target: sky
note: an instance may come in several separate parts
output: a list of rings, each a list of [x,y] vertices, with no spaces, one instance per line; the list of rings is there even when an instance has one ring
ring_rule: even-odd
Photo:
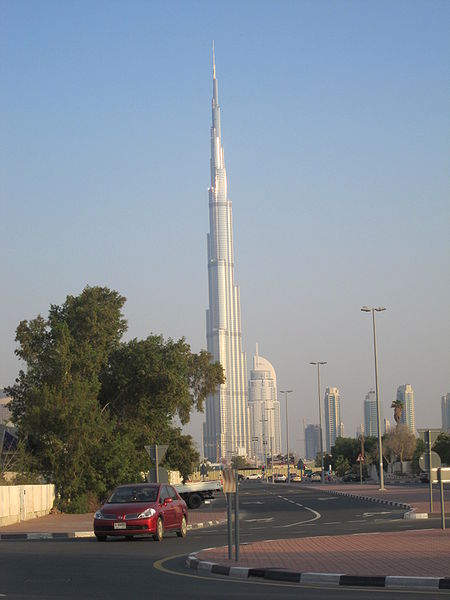
[[[353,436],[363,419],[363,400],[375,381],[371,315],[360,311],[362,305],[387,307],[377,318],[380,397],[383,415],[393,421],[390,407],[398,386],[409,382],[415,391],[416,427],[440,427],[440,397],[450,391],[450,295],[449,112],[450,2],[437,0],[243,1],[60,1],[3,0],[0,6],[1,93],[0,98],[0,199],[1,239],[0,384],[11,385],[21,365],[15,355],[15,329],[21,320],[47,314],[50,304],[62,304],[68,294],[79,294],[86,285],[106,285],[126,296],[127,339],[157,333],[177,340],[184,335],[195,353],[206,346],[208,198],[212,83],[211,46],[215,42],[223,141],[233,215],[235,278],[241,292],[243,345],[250,368],[256,344],[276,370],[279,390],[292,389],[289,399],[290,446],[303,452],[303,423],[318,423],[317,373],[309,361],[328,361],[321,371],[322,396],[326,387],[339,387],[345,435]],[[193,415],[187,430],[199,442],[202,415]],[[284,436],[285,406],[282,400],[282,428]]]

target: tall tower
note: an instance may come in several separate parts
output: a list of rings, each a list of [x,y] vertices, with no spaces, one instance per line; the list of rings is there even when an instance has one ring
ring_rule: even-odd
[[[338,388],[328,387],[325,393],[325,416],[326,438],[326,451],[329,453],[336,440],[337,437],[342,437],[343,431],[343,425],[341,421],[340,408],[340,396]]]
[[[367,394],[365,398],[364,405],[364,422],[365,436],[378,436],[377,413],[377,408],[375,392],[374,390],[370,390]]]
[[[206,315],[207,349],[223,366],[226,380],[215,393],[206,399],[206,419],[203,430],[204,436],[204,452],[206,457],[212,460],[231,459],[233,455],[250,455],[249,418],[246,357],[242,350],[240,298],[239,289],[234,280],[233,240],[232,233],[232,205],[227,193],[227,180],[221,136],[220,111],[214,52],[213,45],[213,84],[212,113],[209,206],[210,231],[207,238],[209,298],[209,308]]]
[[[450,432],[450,393],[445,394],[447,395],[441,397],[441,401],[442,423],[442,430],[445,432]]]
[[[250,372],[249,394],[250,425],[252,448],[252,454],[258,462],[262,462],[267,454],[277,455],[281,453],[281,433],[280,404],[277,398],[276,372],[268,360],[260,356],[257,344],[255,356],[253,358],[253,368]]]
[[[397,391],[397,395],[396,399],[401,401],[403,404],[403,409],[400,421],[403,424],[407,425],[412,433],[416,434],[415,427],[415,417],[414,396],[414,392],[410,384],[406,384],[398,387]]]
[[[319,425],[313,424],[308,424],[305,429],[305,458],[309,460],[315,460],[317,455],[320,451],[320,429]]]

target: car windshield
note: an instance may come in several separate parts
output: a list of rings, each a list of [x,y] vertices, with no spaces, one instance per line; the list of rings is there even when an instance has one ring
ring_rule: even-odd
[[[142,487],[130,486],[128,487],[122,487],[115,490],[109,499],[107,503],[120,503],[143,502],[156,502],[159,487],[149,486]]]

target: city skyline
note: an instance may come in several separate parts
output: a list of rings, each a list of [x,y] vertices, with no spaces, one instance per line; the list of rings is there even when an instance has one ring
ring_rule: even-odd
[[[380,400],[383,414],[392,416],[391,405],[400,382],[411,381],[415,392],[416,427],[441,427],[441,397],[449,392],[450,324],[448,303],[450,260],[448,188],[449,89],[447,84],[450,44],[447,28],[450,4],[417,1],[325,3],[288,2],[283,6],[263,0],[204,7],[193,2],[137,2],[132,10],[118,5],[54,3],[25,4],[20,1],[4,5],[1,27],[4,90],[0,103],[4,136],[2,150],[2,280],[8,282],[2,291],[0,385],[11,385],[22,365],[14,354],[15,329],[21,320],[33,318],[88,285],[106,285],[127,297],[124,312],[130,327],[125,339],[144,338],[151,332],[175,339],[185,336],[195,352],[206,346],[204,308],[209,304],[205,264],[206,198],[209,147],[210,49],[213,36],[218,51],[230,198],[233,202],[236,263],[235,277],[240,286],[244,352],[251,357],[257,340],[275,369],[279,388],[295,390],[289,396],[290,447],[303,448],[303,421],[317,423],[317,379],[308,362],[319,359],[328,363],[321,373],[322,390],[336,384],[342,395],[342,419],[350,433],[361,423],[361,400],[374,384],[373,339],[370,321],[359,309],[364,305],[388,307],[377,319]],[[188,430],[199,444],[204,415],[193,415]],[[281,402],[281,423],[285,423],[285,402]],[[81,18],[89,5],[89,19]]]

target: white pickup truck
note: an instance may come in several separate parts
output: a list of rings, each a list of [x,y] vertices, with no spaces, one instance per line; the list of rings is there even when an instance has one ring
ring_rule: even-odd
[[[173,485],[179,494],[185,501],[189,508],[194,509],[199,508],[202,502],[214,498],[214,493],[222,491],[222,485],[219,479],[218,481],[191,482],[183,484],[177,484]]]

